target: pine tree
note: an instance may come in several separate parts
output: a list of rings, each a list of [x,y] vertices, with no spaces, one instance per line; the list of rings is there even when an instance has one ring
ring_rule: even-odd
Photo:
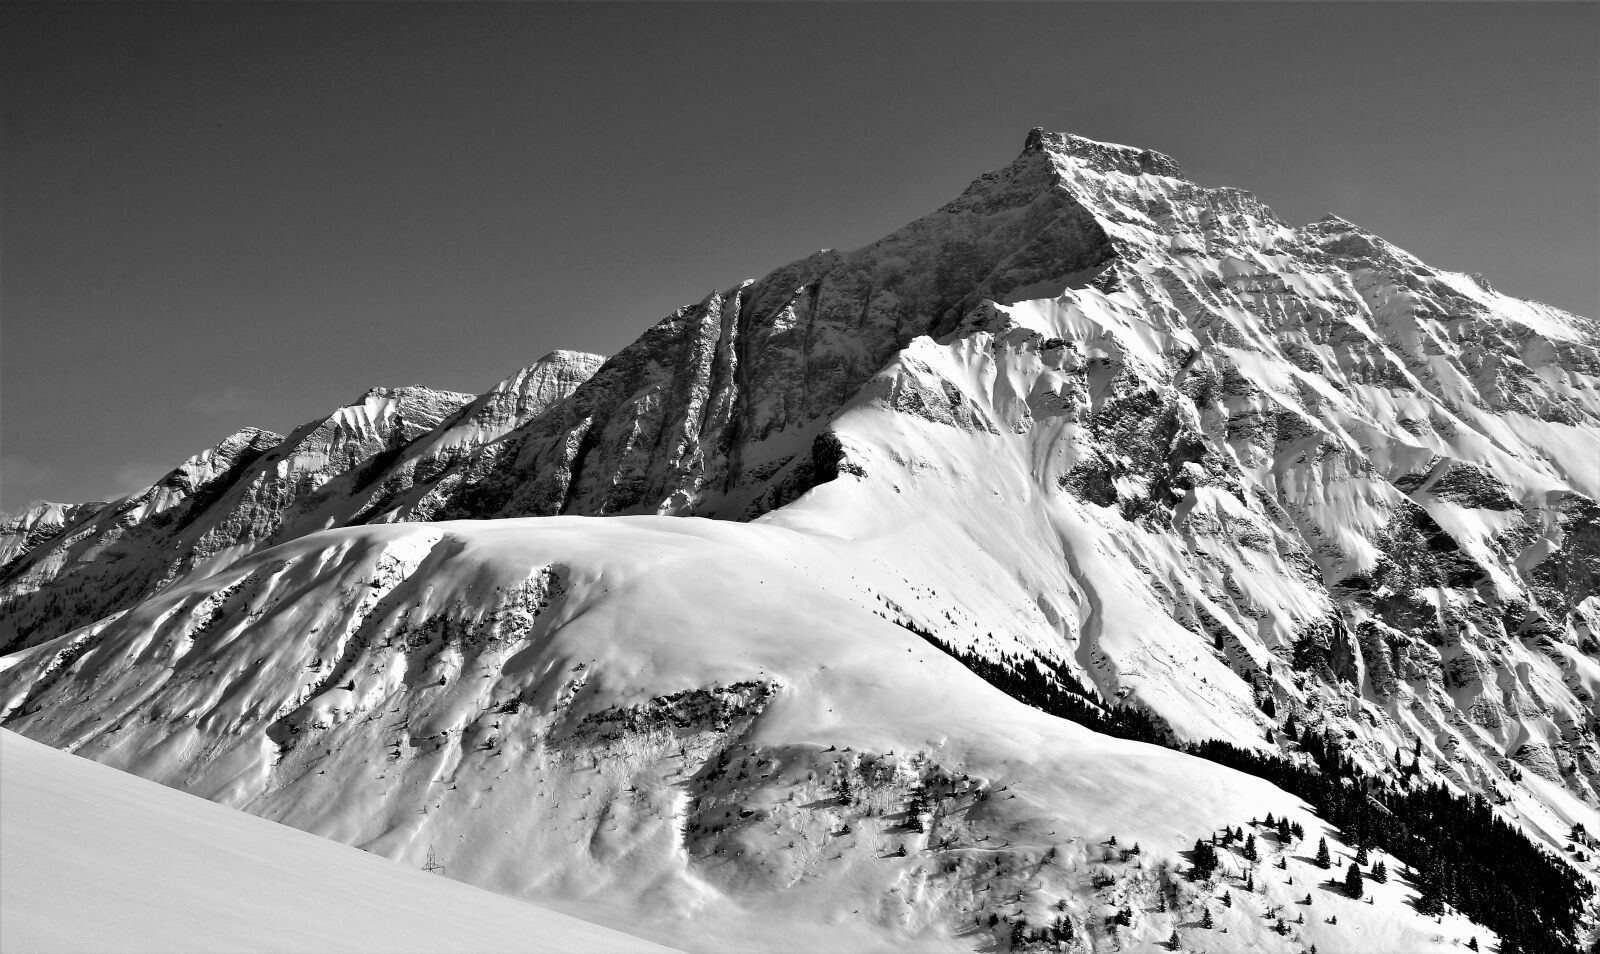
[[[1250,861],[1254,861],[1258,860],[1258,851],[1257,849],[1255,835],[1252,833],[1247,836],[1243,850],[1243,854],[1244,858]]]
[[[1325,838],[1320,838],[1315,861],[1318,867],[1325,869],[1329,868],[1331,863],[1331,859]]]
[[[1415,904],[1417,912],[1425,916],[1435,916],[1443,913],[1444,905],[1438,886],[1431,882],[1425,882],[1419,886],[1419,894]]]
[[[1176,930],[1173,930],[1169,939],[1169,949],[1176,952],[1179,948],[1180,942],[1179,936]]]
[[[1267,827],[1276,827],[1276,822],[1273,814],[1269,812],[1266,816],[1264,823]]]
[[[1360,899],[1363,895],[1363,880],[1361,872],[1358,866],[1353,861],[1348,868],[1344,881],[1345,888],[1350,897]]]
[[[1201,927],[1208,930],[1213,928],[1214,923],[1208,907],[1203,909],[1201,923]]]
[[[1372,871],[1370,876],[1373,881],[1381,884],[1387,882],[1388,876],[1386,865],[1384,861],[1380,859],[1373,866]]]
[[[1357,851],[1355,858],[1355,863],[1361,865],[1367,865],[1369,861],[1367,849],[1364,845],[1359,845]]]
[[[1225,889],[1220,899],[1224,907],[1232,907],[1231,893],[1227,891]]]
[[[1475,936],[1469,940],[1467,945],[1468,949],[1474,951],[1479,951],[1479,946]]]

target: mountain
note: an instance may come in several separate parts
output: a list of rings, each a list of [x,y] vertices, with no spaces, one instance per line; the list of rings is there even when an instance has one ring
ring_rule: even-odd
[[[1575,944],[1596,870],[1581,833],[1600,825],[1594,699],[1600,688],[1600,325],[1427,264],[1339,217],[1292,228],[1246,191],[1196,186],[1163,154],[1035,130],[1012,165],[979,178],[954,202],[863,249],[814,255],[677,311],[605,361],[558,357],[538,400],[440,398],[366,453],[330,461],[307,492],[264,508],[248,492],[185,505],[187,536],[143,528],[133,557],[98,557],[110,504],[36,543],[0,575],[0,618],[16,651],[0,660],[0,721],[20,733],[300,828],[410,861],[453,841],[451,876],[517,896],[626,900],[660,930],[715,925],[704,947],[1028,945],[1066,919],[1080,950],[1171,940],[1229,950],[1425,950],[1501,930],[1507,951]],[[1222,874],[1188,880],[1190,844],[1268,813],[1294,818],[1306,842],[1263,830],[1254,891],[1224,910],[1214,900],[1243,886],[1241,845],[1225,841]],[[1321,884],[1304,842],[1386,851],[1396,877],[1367,906]],[[250,488],[279,439],[252,437],[223,454],[226,487]],[[1318,916],[1278,925],[1309,890]],[[1202,907],[1229,933],[1198,933]]]

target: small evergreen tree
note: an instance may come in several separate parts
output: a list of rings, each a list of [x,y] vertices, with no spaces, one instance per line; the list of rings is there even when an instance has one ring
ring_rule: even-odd
[[[1370,877],[1373,881],[1381,884],[1387,882],[1388,876],[1386,865],[1384,861],[1380,859],[1373,866]]]
[[[1318,867],[1325,869],[1329,868],[1331,864],[1331,859],[1325,838],[1320,838],[1315,860]]]
[[[1212,929],[1214,924],[1209,908],[1202,909],[1201,927],[1208,930]]]
[[[1361,872],[1356,863],[1352,862],[1348,868],[1344,880],[1344,884],[1346,891],[1351,898],[1360,899],[1363,895],[1363,880]]]
[[[1254,832],[1247,836],[1243,850],[1243,857],[1252,862],[1258,860],[1259,857]]]
[[[1179,950],[1180,940],[1177,931],[1174,929],[1171,934],[1168,942],[1170,950],[1175,951]]]
[[[1224,907],[1232,907],[1231,893],[1225,890],[1224,891],[1220,899],[1220,900]]]
[[[1479,951],[1479,946],[1475,936],[1469,940],[1467,945],[1468,949],[1474,951]]]
[[[1355,863],[1361,865],[1367,865],[1369,861],[1368,853],[1365,845],[1359,845],[1357,851],[1355,858]]]

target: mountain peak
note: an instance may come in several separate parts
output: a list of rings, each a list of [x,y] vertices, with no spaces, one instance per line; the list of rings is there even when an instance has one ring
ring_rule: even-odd
[[[1046,131],[1043,127],[1035,127],[1028,133],[1022,154],[1042,152],[1074,158],[1101,172],[1117,172],[1128,175],[1155,175],[1181,179],[1185,177],[1178,163],[1167,155],[1147,149],[1118,144],[1102,142],[1067,133]]]

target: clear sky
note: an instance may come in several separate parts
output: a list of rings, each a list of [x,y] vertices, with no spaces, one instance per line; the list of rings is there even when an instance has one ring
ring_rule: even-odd
[[[1171,153],[1199,183],[1249,188],[1295,224],[1334,210],[1441,267],[1481,272],[1505,291],[1600,315],[1600,4],[765,4],[4,4],[0,7],[0,508],[37,499],[102,499],[132,490],[243,425],[286,431],[378,385],[422,384],[477,392],[556,347],[613,352],[671,309],[820,248],[859,246],[952,199],[973,177],[1011,161],[1034,124]]]

